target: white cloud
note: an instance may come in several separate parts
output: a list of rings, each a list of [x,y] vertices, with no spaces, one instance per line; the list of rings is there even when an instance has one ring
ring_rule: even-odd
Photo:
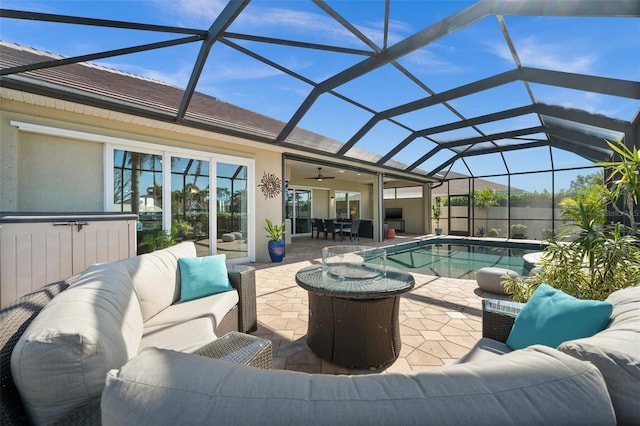
[[[160,71],[159,69],[142,67],[142,66],[119,62],[97,61],[95,63],[101,66],[127,73],[159,81],[171,85],[182,88],[186,87],[190,77],[192,68],[192,64],[185,64],[176,70],[171,72],[165,71]]]
[[[563,90],[544,88],[533,85],[533,92],[538,102],[541,102],[554,105],[559,105],[568,108],[572,108],[581,110],[596,114],[602,114],[608,116],[616,116],[620,111],[620,106],[615,98],[601,94],[567,89]]]
[[[355,25],[357,29],[361,32],[368,38],[379,46],[382,47],[384,40],[384,21],[374,22],[370,21],[360,25]],[[401,35],[402,34],[406,35],[411,33],[411,25],[408,24],[401,21],[393,20],[389,20],[389,24],[387,38],[387,46],[391,46],[396,43],[402,40],[405,36]]]
[[[206,67],[201,78],[209,82],[216,82],[236,80],[260,79],[279,75],[283,74],[280,71],[265,65],[257,63],[252,66],[246,66],[246,64],[238,64],[227,61],[222,61],[212,66]]]
[[[195,27],[204,29],[208,29],[215,19],[226,6],[227,2],[222,0],[155,0],[158,5],[167,11],[165,12],[181,21],[175,24],[176,25],[187,27]]]
[[[269,3],[250,3],[228,30],[251,34],[290,38],[295,40],[310,41],[321,39],[320,43],[364,49],[368,48],[345,28],[323,12],[284,9],[276,7],[266,7]],[[154,0],[169,12],[186,20],[179,25],[207,29],[227,3],[220,0],[182,0],[176,1]],[[254,63],[249,67],[245,63],[239,64],[235,61],[219,60],[215,67],[207,65],[207,71],[201,78],[206,79],[209,83],[234,80],[259,79],[279,75],[279,71],[262,64]],[[465,71],[464,67],[447,62],[432,51],[421,49],[406,56],[406,60],[428,73],[459,73]],[[389,25],[388,43],[390,46],[406,37],[412,30],[411,25],[402,21],[390,20]],[[300,49],[300,55],[287,58],[287,64],[281,64],[297,72],[314,66],[315,57]],[[383,35],[383,22],[374,22],[368,21],[356,26],[359,30],[378,45],[382,45]]]
[[[238,23],[241,28],[245,28],[252,33],[257,33],[258,29],[285,28],[290,32],[290,37],[294,39],[296,35],[309,35],[315,36],[320,34],[325,43],[336,43],[340,45],[363,48],[363,44],[345,28],[340,25],[331,18],[323,14],[275,8],[256,8],[252,10],[253,13],[245,13],[239,18]]]
[[[250,3],[231,26],[229,31],[242,31],[252,34],[259,34],[263,35],[266,30],[287,28],[289,38],[296,39],[296,35],[321,35],[322,43],[366,49],[363,43],[335,20],[318,9],[318,12],[285,9],[274,7],[264,7],[267,3]],[[226,1],[218,0],[181,0],[177,1],[155,0],[159,4],[163,6],[168,12],[187,20],[179,24],[188,27],[196,26],[207,30],[226,5]],[[367,22],[356,26],[363,34],[381,46],[383,38],[383,23],[378,23]],[[410,25],[396,20],[390,20],[389,26],[388,42],[390,46],[404,37],[397,33],[408,33],[411,29]],[[176,14],[176,8],[181,12]]]
[[[517,40],[513,40],[514,46],[522,64],[525,66],[576,73],[591,74],[594,67],[599,57],[590,48],[587,53],[580,53],[586,50],[575,46],[567,41],[563,43],[557,42],[542,42],[533,36]],[[513,60],[511,53],[505,41],[489,46],[491,52],[512,64]]]
[[[462,66],[451,63],[444,60],[434,53],[424,48],[405,56],[405,60],[420,68],[420,74],[431,73],[463,73],[466,69]],[[415,71],[412,67],[411,71]]]

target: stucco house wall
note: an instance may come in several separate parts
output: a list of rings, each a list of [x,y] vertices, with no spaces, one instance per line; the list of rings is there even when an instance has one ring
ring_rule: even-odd
[[[263,225],[266,218],[279,221],[282,216],[282,194],[266,200],[257,186],[265,171],[282,178],[282,156],[278,148],[268,150],[262,145],[235,137],[184,127],[58,100],[38,97],[0,87],[2,97],[0,120],[0,211],[9,212],[95,212],[110,211],[105,204],[105,142],[121,140],[170,148],[174,147],[253,159],[255,163],[255,180],[251,184],[256,192],[255,217],[249,220],[249,226],[255,226],[255,256],[258,261],[269,259]],[[44,126],[48,132],[20,130],[16,123],[27,123],[33,127]],[[50,134],[52,129],[58,129],[60,134]],[[91,135],[91,140],[83,139],[82,135]]]

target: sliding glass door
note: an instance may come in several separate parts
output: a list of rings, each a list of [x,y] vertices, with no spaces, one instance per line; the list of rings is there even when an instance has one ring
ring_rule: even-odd
[[[210,196],[209,161],[183,157],[171,157],[171,230],[181,240],[194,241],[199,256],[208,255],[211,251],[209,222],[210,224]]]
[[[224,253],[229,261],[255,261],[253,238],[254,234],[249,206],[253,205],[253,194],[248,183],[253,175],[252,160],[212,154],[195,155],[112,148],[112,175],[106,180],[112,184],[113,211],[132,212],[138,214],[138,253],[149,252],[182,241],[194,241],[199,256]],[[215,186],[215,197],[210,193]]]
[[[306,189],[290,189],[287,190],[286,197],[286,218],[291,220],[292,227],[291,234],[293,235],[306,234],[311,234],[311,191]]]
[[[247,174],[248,170],[247,166],[231,163],[224,163],[218,162],[216,166],[216,242],[217,252],[226,254],[228,259],[248,257],[248,233]]]

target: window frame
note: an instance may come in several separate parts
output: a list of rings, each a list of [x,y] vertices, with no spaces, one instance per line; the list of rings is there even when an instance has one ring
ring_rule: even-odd
[[[114,151],[119,150],[139,152],[147,154],[160,155],[164,164],[171,164],[171,157],[186,157],[198,160],[209,161],[210,188],[215,188],[217,179],[217,163],[235,164],[247,167],[247,257],[228,259],[229,263],[255,262],[256,235],[255,224],[255,202],[256,190],[250,182],[255,182],[255,160],[250,158],[184,148],[166,146],[144,142],[130,140],[130,141],[104,142],[104,205],[105,211],[114,211],[113,201],[114,187]],[[165,231],[171,231],[171,197],[163,197],[163,208],[162,226]],[[216,219],[217,209],[216,202],[218,197],[210,196],[209,203],[210,216],[209,221],[210,235],[217,235],[217,224]],[[171,194],[171,167],[163,167],[162,174],[163,193]],[[217,253],[217,242],[211,237],[210,254]]]

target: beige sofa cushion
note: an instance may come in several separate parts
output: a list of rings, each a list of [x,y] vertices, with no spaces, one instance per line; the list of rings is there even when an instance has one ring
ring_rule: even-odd
[[[144,321],[148,320],[178,300],[180,291],[180,277],[177,259],[181,257],[196,257],[196,250],[193,242],[184,242],[171,247],[121,261],[124,267],[128,270],[139,298]]]
[[[358,376],[310,374],[280,370],[263,370],[194,355],[155,349],[144,351],[120,369],[109,372],[101,402],[103,426],[133,424],[138,426],[164,424],[207,425],[211,424],[372,425],[418,425],[577,424],[614,425],[615,417],[603,378],[598,370],[589,363],[582,362],[548,347],[536,346],[506,354],[498,360],[451,365],[411,374],[362,375]]]
[[[239,298],[237,290],[230,291],[221,293],[171,305],[154,316],[145,322],[145,329],[160,326],[165,326],[179,323],[199,318],[206,318],[210,320],[209,327],[214,330],[222,320],[227,313],[239,302]]]
[[[640,287],[636,286],[620,290],[611,294],[606,300],[614,306],[609,326],[604,330],[591,337],[564,342],[557,348],[561,351],[582,360],[590,361],[601,371],[605,379],[620,424],[640,424]]]
[[[188,321],[171,325],[158,326],[145,329],[140,346],[141,351],[147,348],[152,347],[190,353],[215,340],[216,336],[212,328],[210,319],[206,318],[199,318]]]
[[[77,282],[52,300],[37,316],[20,338],[12,354],[11,363],[12,376],[23,400],[28,416],[36,424],[46,424],[65,416],[76,408],[100,397],[106,374],[110,369],[118,368],[137,354],[143,330],[143,324],[140,306],[128,272],[118,263],[93,265],[82,273]]]

